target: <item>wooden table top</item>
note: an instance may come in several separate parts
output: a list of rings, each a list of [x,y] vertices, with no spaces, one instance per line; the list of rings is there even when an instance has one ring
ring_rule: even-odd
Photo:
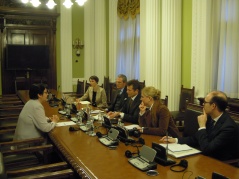
[[[112,150],[100,143],[97,136],[92,137],[80,130],[73,132],[69,131],[69,126],[55,127],[49,134],[49,136],[55,145],[78,174],[84,178],[100,178],[104,179],[111,178],[150,178],[152,177],[146,175],[146,173],[139,170],[130,164],[124,154],[126,150],[130,150],[132,152],[137,152],[137,148],[130,146],[126,146],[124,143],[120,142],[118,147],[114,150]],[[188,178],[192,172],[192,176],[189,178],[194,178],[198,176],[202,176],[208,179],[211,178],[212,172],[216,172],[226,176],[232,179],[239,179],[239,169],[209,157],[199,154],[195,155],[182,158],[188,160],[188,168],[184,171],[187,173],[181,172],[174,172],[170,170],[170,166],[165,167],[158,164],[156,169],[159,174],[157,178],[168,179]],[[59,107],[50,107],[48,103],[42,105],[44,105],[46,116],[50,116],[54,114],[61,116],[58,112]],[[159,142],[159,136],[145,135],[140,136],[144,139],[147,146],[151,146],[152,142]],[[23,91],[19,91],[18,94],[21,100],[22,98],[24,103],[28,100],[26,96],[23,96],[29,93]],[[106,130],[102,127],[97,128],[94,132],[100,131],[106,134]],[[181,159],[174,159],[178,163]],[[65,119],[59,122],[66,120]]]

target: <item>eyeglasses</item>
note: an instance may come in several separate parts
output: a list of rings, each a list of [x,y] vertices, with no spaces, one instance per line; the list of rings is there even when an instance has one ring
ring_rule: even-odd
[[[204,101],[203,104],[209,103],[209,104],[213,103],[211,101],[209,102]]]

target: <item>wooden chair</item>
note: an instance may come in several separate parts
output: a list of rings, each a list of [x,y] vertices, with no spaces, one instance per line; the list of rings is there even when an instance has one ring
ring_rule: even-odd
[[[31,155],[41,151],[44,153],[52,149],[53,146],[50,144],[46,145],[42,145],[42,142],[44,142],[44,138],[36,138],[34,139],[28,139],[19,141],[15,141],[3,143],[0,143],[1,152],[0,155],[0,164],[3,168],[0,174],[0,176],[11,178],[46,178],[44,179],[53,178],[70,178],[75,173],[68,166],[66,162],[49,163],[38,161],[40,157],[35,157],[35,162],[33,161],[34,157],[30,156]],[[11,146],[21,145],[22,144],[34,144],[34,146],[21,148],[19,149],[11,150],[7,149]],[[25,157],[19,159],[19,155],[22,155],[25,154]],[[3,151],[3,148],[8,150]]]
[[[143,82],[139,82],[140,86],[141,91],[145,86],[145,79]]]
[[[20,113],[22,109],[22,105],[21,107],[12,107],[0,108],[0,117],[10,117],[19,116]]]
[[[104,75],[104,88],[106,92],[107,98],[107,102],[109,105],[110,101],[110,83],[109,85],[110,81],[109,83],[109,77],[105,77]]]
[[[236,143],[238,153],[238,157],[237,158],[232,160],[224,161],[226,163],[234,166],[238,168],[239,168],[239,132],[238,135],[238,141]],[[238,127],[238,132],[239,130],[239,113],[235,113],[233,110],[233,112],[229,111],[228,113],[232,119],[236,122]]]
[[[79,81],[79,78],[77,82],[77,87],[76,94],[82,96],[85,92],[85,81],[83,80],[84,81]]]
[[[194,85],[192,89],[182,87],[184,86],[182,84],[181,89],[179,105],[179,110],[177,111],[172,111],[171,113],[174,119],[175,123],[175,124],[180,126],[180,130],[182,131],[183,130],[184,118],[185,112],[187,108],[187,104],[190,103],[194,103],[194,97],[195,89]]]
[[[116,85],[113,81],[113,83],[110,82],[109,85],[109,95],[110,103],[107,104],[113,103],[112,102],[113,98],[115,94],[113,93],[116,93],[117,89]]]
[[[161,99],[162,104],[165,104],[163,105],[168,106],[168,96],[166,95],[164,99]]]
[[[27,78],[23,77],[16,77],[15,80],[15,92],[17,92],[19,90],[28,90],[29,88],[29,83]]]
[[[25,166],[29,166],[38,165],[43,163],[47,163],[47,159],[46,154],[51,151],[52,151],[53,146],[51,144],[43,145],[42,145],[45,140],[44,138],[34,138],[32,139],[20,140],[16,141],[2,142],[0,144],[0,151],[2,152],[4,159],[5,168],[8,169],[17,169],[21,168]],[[42,153],[39,152],[41,151]]]
[[[0,98],[0,107],[5,106],[10,106],[23,105],[23,104],[22,102],[16,94],[13,94],[9,95],[1,95]]]
[[[79,78],[77,81],[77,87],[76,92],[64,92],[64,94],[70,97],[74,97],[78,98],[84,95],[85,91],[85,81],[83,80],[84,81],[79,81]]]

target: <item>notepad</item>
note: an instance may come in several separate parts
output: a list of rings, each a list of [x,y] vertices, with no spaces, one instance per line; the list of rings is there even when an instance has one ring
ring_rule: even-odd
[[[168,155],[173,156],[171,157],[179,158],[187,156],[194,155],[200,153],[201,153],[201,151],[196,149],[189,146],[188,147],[186,146],[187,147],[183,146],[182,148],[181,144],[168,144]],[[167,144],[159,144],[166,148]],[[170,148],[172,148],[172,147],[176,148],[173,150],[176,152],[171,151]],[[187,150],[182,150],[184,149],[189,149]],[[189,147],[190,149],[187,148]]]
[[[91,114],[95,114],[102,113],[105,111],[99,110],[93,110],[92,109]]]
[[[77,124],[72,121],[68,121],[66,122],[58,122],[56,125],[57,127],[64,126],[74,125]]]
[[[169,144],[168,147],[169,150],[173,152],[178,152],[183,151],[192,150],[192,148],[186,144]]]

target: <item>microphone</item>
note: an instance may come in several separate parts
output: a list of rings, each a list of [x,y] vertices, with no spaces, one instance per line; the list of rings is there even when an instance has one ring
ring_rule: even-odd
[[[167,144],[166,145],[166,155],[168,159],[168,131],[166,131]]]
[[[152,147],[155,151],[156,149],[157,154],[154,160],[159,164],[165,166],[172,165],[176,163],[175,161],[169,158],[168,157],[168,141],[165,148],[159,144],[152,142]],[[166,137],[168,140],[168,130],[166,133]]]

